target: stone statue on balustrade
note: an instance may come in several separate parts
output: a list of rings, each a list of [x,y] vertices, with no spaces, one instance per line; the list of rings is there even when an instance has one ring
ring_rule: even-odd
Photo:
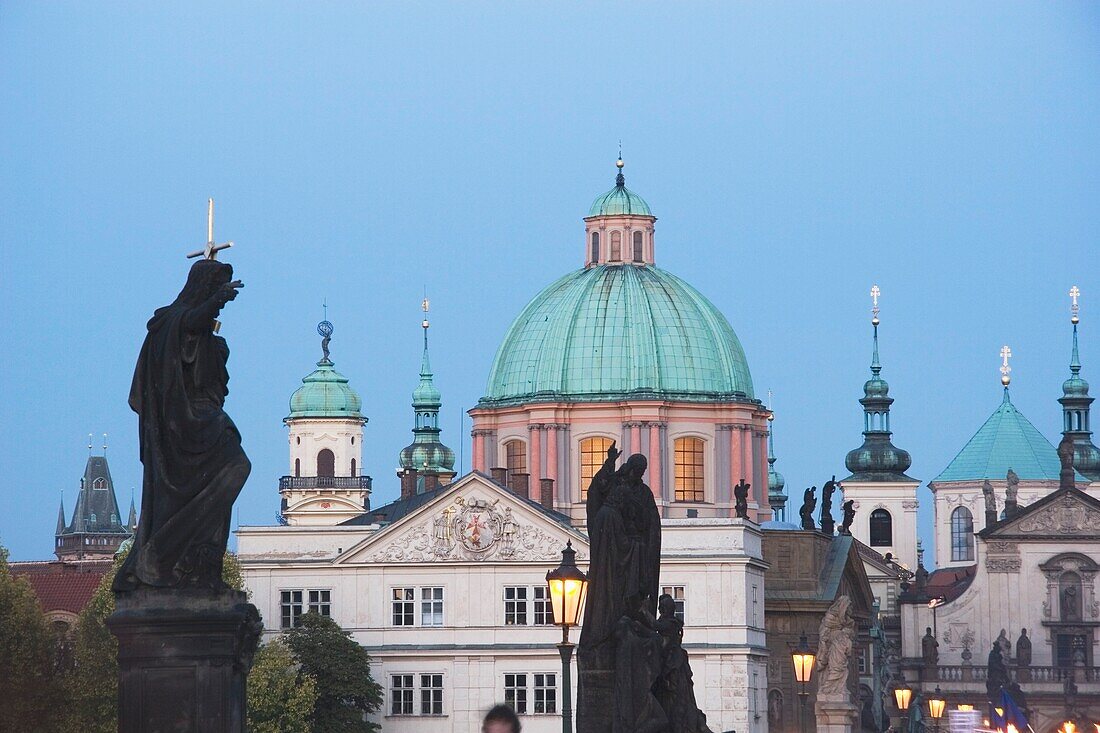
[[[851,535],[851,525],[853,524],[855,516],[854,500],[850,499],[845,501],[842,505],[843,520],[839,532],[842,535]]]
[[[615,466],[620,453],[613,443],[603,465],[593,478],[586,499],[587,522],[590,544],[589,586],[578,648],[579,674],[577,720],[577,733],[659,733],[667,730],[668,720],[652,691],[661,671],[662,639],[658,633],[655,612],[658,595],[661,539],[660,517],[650,489],[642,480],[647,466],[646,457],[635,453],[619,469]]]
[[[992,484],[988,480],[984,480],[982,488],[982,492],[985,506],[985,522],[986,526],[991,525],[998,521],[996,498]]]
[[[817,502],[815,494],[817,487],[810,487],[805,490],[803,503],[799,510],[799,514],[801,521],[801,528],[804,530],[815,530],[816,528],[813,517],[813,512]]]
[[[832,514],[832,498],[834,493],[841,486],[836,481],[835,475],[823,485],[822,490],[820,516],[820,521],[821,531],[831,537],[835,532],[835,523]]]
[[[1007,687],[1010,681],[1006,664],[1001,646],[995,640],[988,657],[986,687],[990,701],[996,699],[1002,687]]]
[[[1021,629],[1021,633],[1016,643],[1017,657],[1017,665],[1020,667],[1030,667],[1032,660],[1032,644],[1026,629]]]
[[[1005,513],[1007,518],[1014,516],[1018,511],[1018,494],[1019,476],[1009,467],[1006,477]]]
[[[661,673],[656,686],[656,696],[669,721],[669,733],[711,733],[711,729],[707,726],[705,714],[699,710],[694,692],[693,677],[687,654],[682,645],[684,624],[675,615],[675,601],[671,595],[663,594],[658,601],[660,616],[657,621],[657,630],[663,641],[664,646]]]
[[[932,627],[926,627],[926,633],[922,638],[921,642],[922,658],[923,663],[927,666],[935,667],[938,663],[938,648],[939,644],[932,632]]]
[[[750,484],[741,479],[733,489],[735,500],[735,516],[744,519],[748,519],[748,496],[750,488]]]
[[[1006,664],[1011,660],[1011,642],[1008,638],[1006,629],[1002,628],[996,640],[996,642],[1001,649],[1002,658]]]
[[[850,702],[852,698],[849,677],[855,634],[855,621],[852,615],[851,600],[848,596],[842,595],[837,598],[825,613],[819,628],[819,647],[817,659],[818,685],[817,700]]]

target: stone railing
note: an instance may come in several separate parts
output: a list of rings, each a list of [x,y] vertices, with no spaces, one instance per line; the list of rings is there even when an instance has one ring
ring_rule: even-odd
[[[348,477],[318,476],[308,477],[284,476],[279,479],[279,491],[294,489],[326,489],[349,490],[371,490],[371,476]]]
[[[1085,667],[1030,666],[1026,667],[1010,666],[1009,671],[1011,679],[1022,684],[1031,682],[1036,683],[1063,683],[1068,679],[1077,682],[1100,682],[1100,667]],[[975,665],[941,665],[931,666],[923,665],[918,662],[920,669],[920,677],[922,681],[950,682],[986,682],[988,667]]]

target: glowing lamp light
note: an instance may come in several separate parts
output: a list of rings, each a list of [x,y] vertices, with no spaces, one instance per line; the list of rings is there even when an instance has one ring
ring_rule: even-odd
[[[1006,729],[1006,733],[1018,733],[1018,729],[1012,723],[1008,723]]]
[[[566,628],[578,625],[587,591],[588,580],[586,574],[578,568],[575,561],[576,551],[571,547],[571,540],[562,551],[562,561],[558,567],[548,572],[546,576],[555,624]]]
[[[946,706],[946,699],[944,698],[938,685],[930,698],[929,697],[928,703],[930,716],[937,721],[943,717]]]
[[[898,710],[904,712],[908,710],[912,696],[912,689],[904,685],[900,685],[894,689],[895,700]]]
[[[1076,725],[1073,721],[1067,720],[1062,724],[1062,730],[1066,733],[1075,733],[1076,729]]]
[[[974,711],[975,709],[974,705],[968,704],[959,704],[956,709],[960,711],[967,712]]]
[[[806,684],[810,681],[812,674],[816,657],[814,652],[809,647],[806,635],[802,634],[798,645],[792,653],[792,658],[796,681],[802,684]]]

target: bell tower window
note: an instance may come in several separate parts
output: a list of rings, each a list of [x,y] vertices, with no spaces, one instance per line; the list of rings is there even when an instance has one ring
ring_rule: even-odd
[[[357,476],[357,470],[356,459],[352,457],[351,462],[351,476],[353,477]]]
[[[335,460],[334,453],[329,449],[322,449],[317,456],[317,477],[331,477],[335,476]]]
[[[296,458],[294,464],[294,474],[296,478],[301,476],[301,458]]]
[[[885,509],[879,508],[871,512],[869,523],[869,539],[871,547],[888,547],[892,546],[892,518],[889,512]]]

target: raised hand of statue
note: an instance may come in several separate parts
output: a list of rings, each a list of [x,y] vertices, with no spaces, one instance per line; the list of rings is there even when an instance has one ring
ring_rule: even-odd
[[[621,455],[621,451],[618,450],[616,446],[616,442],[613,441],[609,447],[607,451],[607,461],[614,462]]]
[[[216,300],[222,305],[236,298],[240,289],[244,286],[242,280],[234,280],[222,285],[219,289],[215,296]]]

